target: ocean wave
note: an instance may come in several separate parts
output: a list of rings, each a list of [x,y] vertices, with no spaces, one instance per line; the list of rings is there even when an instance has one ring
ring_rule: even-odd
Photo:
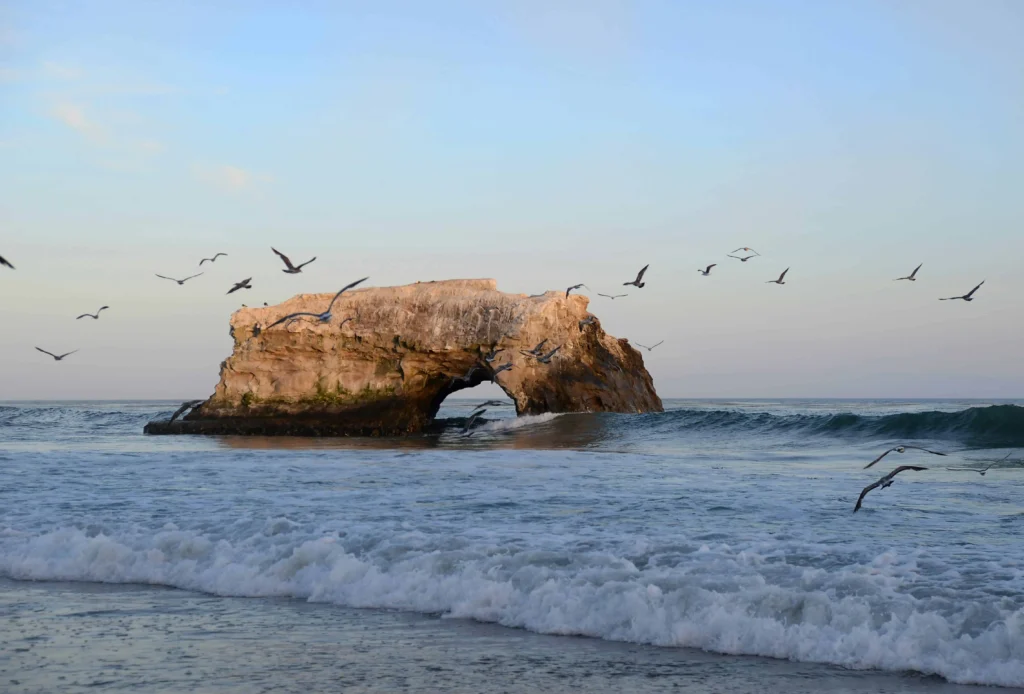
[[[755,413],[730,410],[678,409],[656,414],[642,416],[643,424],[650,432],[667,434],[699,430],[748,431],[763,434],[781,433],[868,438],[905,439],[952,439],[971,445],[994,447],[1011,447],[1024,446],[1024,407],[1016,405],[994,405],[985,407],[974,407],[954,412],[934,411],[871,416],[851,413],[782,415],[770,413]]]
[[[416,531],[380,533],[359,537],[274,518],[233,538],[168,525],[157,531],[101,532],[94,528],[67,527],[37,535],[0,531],[0,576],[18,579],[158,584],[226,596],[290,597],[354,607],[399,609],[495,623],[547,634],[577,635],[660,646],[693,647],[720,653],[754,655],[846,666],[936,674],[956,683],[1024,686],[1024,610],[1018,601],[979,594],[957,597],[944,590],[923,598],[907,593],[918,575],[917,557],[890,553],[827,569],[778,563],[768,548],[695,545],[638,561],[614,553],[511,547],[496,541],[438,546],[435,537]]]
[[[550,422],[564,415],[560,413],[546,413],[537,415],[525,415],[512,418],[488,421],[481,425],[474,428],[474,433],[480,432],[495,433],[520,429]]]

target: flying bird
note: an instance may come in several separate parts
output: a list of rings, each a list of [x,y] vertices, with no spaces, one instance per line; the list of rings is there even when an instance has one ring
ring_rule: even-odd
[[[176,420],[179,416],[203,402],[202,400],[191,400],[183,403],[172,415],[168,422],[170,423]]]
[[[580,331],[582,331],[584,327],[597,323],[597,317],[591,315],[583,319],[578,322]]]
[[[504,406],[507,404],[502,401],[493,400],[489,400],[475,406],[473,410],[481,410],[491,406]]]
[[[636,286],[637,288],[641,288],[645,286],[645,284],[642,280],[645,273],[649,266],[649,264],[643,267],[639,272],[635,280],[628,282],[624,283],[623,286]]]
[[[538,363],[548,364],[556,353],[561,349],[561,344],[546,354],[542,355],[535,353],[525,351],[521,351],[522,354],[535,358]]]
[[[85,313],[77,316],[76,320],[86,317],[90,317],[94,319],[98,319],[100,313],[104,310],[109,309],[109,306],[102,306],[97,310],[95,314]]]
[[[903,280],[916,281],[916,275],[918,271],[923,265],[923,263],[917,266],[910,275],[892,280],[895,281],[899,281]]]
[[[619,295],[610,295],[606,294],[598,293],[598,296],[600,296],[608,298],[613,300],[617,298],[620,298],[628,296],[627,294]]]
[[[743,262],[746,262],[755,257],[758,257],[755,255],[751,255],[746,257],[742,257],[734,255],[729,254],[727,257],[734,258],[739,260]]]
[[[747,247],[743,247],[736,249],[731,253],[736,253],[740,251],[742,251],[752,253],[759,256],[760,255],[758,252],[751,248]]]
[[[968,293],[966,295],[953,297],[943,298],[938,299],[940,300],[963,300],[968,302],[973,301],[972,295],[986,282],[984,281],[975,287]]]
[[[711,269],[717,265],[715,264],[709,264],[705,270],[698,269],[698,272],[702,274],[704,276],[709,276]]]
[[[38,347],[34,347],[39,351],[52,357],[55,361],[59,361],[80,350],[74,350],[74,351],[59,355],[54,354]]]
[[[2,256],[0,256],[0,266],[5,266],[11,269],[15,269],[13,265],[6,259]]]
[[[471,414],[464,424],[463,432],[466,436],[470,436],[472,433],[472,427],[480,417],[482,415],[488,410],[482,409]]]
[[[484,355],[483,360],[489,364],[493,362],[497,357],[499,353],[506,350],[503,348],[492,348],[488,353]]]
[[[303,267],[311,263],[316,260],[316,256],[309,260],[296,266],[291,261],[286,255],[272,248],[272,251],[280,257],[287,267],[282,271],[287,274],[297,274],[301,272]]]
[[[860,509],[864,498],[872,490],[879,487],[883,489],[892,485],[895,477],[901,472],[909,470],[916,471],[922,471],[929,468],[918,466],[900,466],[877,481],[869,485],[863,489],[857,501],[854,511],[854,513]]]
[[[206,258],[202,259],[199,263],[200,266],[207,261],[212,262],[216,262],[217,258],[223,256],[227,256],[228,254],[222,252],[218,252],[211,258]]]
[[[491,382],[494,383],[496,382],[496,376],[501,373],[505,371],[510,370],[514,365],[510,362],[501,365],[493,370],[491,377]]]
[[[541,354],[544,347],[549,340],[546,338],[536,345],[533,349],[525,351],[521,350],[521,352],[530,356],[537,356]]]
[[[663,340],[651,346],[646,346],[639,343],[636,343],[638,347],[646,348],[649,352],[664,342],[664,340]]]
[[[567,298],[572,290],[577,290],[582,287],[589,289],[585,284],[580,283],[569,287],[566,290],[565,297]]]
[[[766,281],[766,283],[775,283],[781,285],[785,284],[784,278],[788,272],[789,268],[782,272],[782,273],[777,280]]]
[[[921,447],[906,445],[901,445],[889,449],[865,466],[864,469],[867,469],[873,466],[889,454],[894,452],[902,454],[909,449],[923,451],[935,455],[942,456],[946,456],[947,454],[926,449]]]
[[[177,279],[156,274],[157,277],[168,280],[177,282],[179,285],[183,285],[186,281],[204,274],[202,272],[195,275],[190,276],[183,279]]]
[[[368,279],[368,276],[347,285],[337,292],[331,301],[326,311],[322,313],[300,312],[289,314],[276,321],[267,327],[267,330],[279,324],[294,318],[305,316],[313,317],[324,323],[328,323],[332,318],[332,310],[335,303],[340,296],[346,291],[354,287]],[[352,320],[350,318],[345,320]]]
[[[987,473],[988,470],[1008,459],[1011,454],[1009,452],[1004,458],[997,461],[990,461],[990,464],[986,467],[982,469],[961,467],[953,467],[947,468],[947,470],[956,471],[967,471],[976,472],[983,476]]]
[[[251,277],[239,282],[235,283],[231,289],[226,294],[230,294],[241,289],[252,289],[250,282],[252,278]]]

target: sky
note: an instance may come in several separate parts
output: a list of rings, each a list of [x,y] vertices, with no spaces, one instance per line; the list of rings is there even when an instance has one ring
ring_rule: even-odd
[[[534,293],[584,282],[592,289],[590,308],[611,335],[661,347],[643,355],[661,397],[971,397],[1024,398],[1024,127],[1024,5],[1013,0],[724,0],[713,2],[582,0],[351,2],[0,0],[0,251],[17,269],[0,268],[0,399],[202,398],[211,394],[231,345],[227,321],[240,304],[277,303],[301,292],[329,292],[365,274],[376,287],[448,278],[494,277],[503,291]],[[611,303],[595,292],[616,293],[648,262],[647,286]],[[319,258],[300,275],[284,275],[271,244],[297,260]],[[154,277],[194,275],[200,258],[229,253],[183,287]],[[744,264],[725,256],[739,246],[754,247],[762,256]],[[986,279],[974,302],[938,302],[939,297],[963,294]],[[32,349],[79,352],[59,364]],[[226,296],[233,282],[253,276],[253,290]],[[917,283],[892,282],[923,262]],[[100,321],[73,317],[109,304]],[[790,266],[784,287],[765,283]],[[708,278],[695,270],[718,262]]]

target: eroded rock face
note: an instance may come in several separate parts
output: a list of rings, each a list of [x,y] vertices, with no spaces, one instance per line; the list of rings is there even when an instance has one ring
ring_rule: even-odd
[[[589,317],[587,297],[554,291],[535,297],[498,292],[495,280],[455,280],[352,290],[338,298],[330,324],[307,317],[254,334],[254,329],[296,312],[324,312],[334,293],[299,295],[277,306],[239,309],[231,318],[234,353],[224,362],[214,395],[167,431],[151,426],[150,433],[243,433],[327,435],[394,435],[422,431],[433,419],[442,401],[451,393],[491,379],[492,369],[510,361],[513,367],[496,375],[495,382],[514,400],[518,414],[554,412],[659,412],[663,408],[640,354],[626,342],[605,334],[598,321],[580,327],[580,321]],[[548,365],[521,353],[547,339],[544,353],[561,346]],[[490,365],[482,357],[493,348],[502,349]]]

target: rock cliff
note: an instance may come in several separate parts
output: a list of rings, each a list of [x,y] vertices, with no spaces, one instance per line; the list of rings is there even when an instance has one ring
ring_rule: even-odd
[[[662,405],[640,355],[627,341],[607,335],[587,308],[587,297],[551,291],[536,297],[499,292],[493,279],[428,282],[396,287],[356,288],[339,297],[328,324],[306,316],[268,329],[262,328],[293,312],[324,312],[334,294],[303,294],[273,307],[243,308],[232,315],[233,354],[222,364],[220,380],[212,397],[177,422],[151,422],[147,433],[354,435],[397,435],[421,431],[431,423],[443,400],[453,392],[490,380],[495,369],[509,362],[513,365],[493,378],[514,402],[518,415],[557,412],[661,412]],[[546,339],[543,355],[560,346],[548,364],[523,354]],[[490,364],[483,357],[492,350],[500,350]]]

